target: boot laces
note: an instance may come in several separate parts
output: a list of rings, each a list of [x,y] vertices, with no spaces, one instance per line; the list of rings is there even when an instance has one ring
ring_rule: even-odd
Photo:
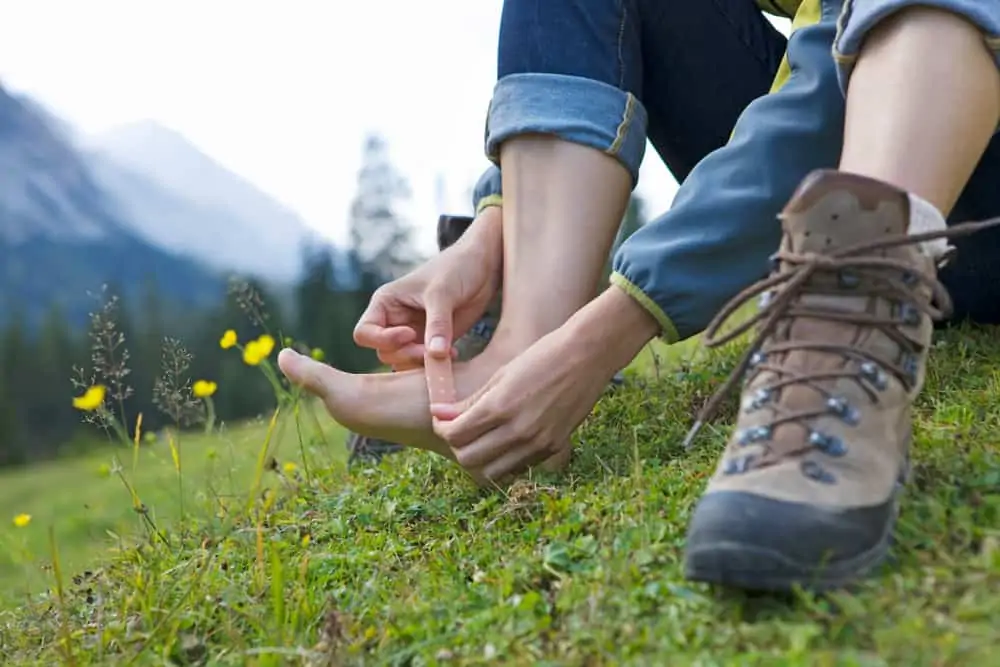
[[[684,447],[689,450],[702,426],[715,415],[723,402],[744,378],[749,382],[758,372],[769,371],[776,377],[747,398],[751,408],[767,404],[773,413],[771,419],[736,436],[744,445],[753,442],[765,444],[765,455],[736,460],[736,468],[760,467],[814,447],[834,456],[843,454],[843,445],[838,439],[809,428],[808,421],[833,414],[849,424],[860,417],[854,407],[822,386],[829,381],[843,379],[854,381],[874,404],[879,402],[879,392],[887,387],[886,372],[894,376],[909,390],[915,385],[919,345],[906,337],[897,327],[919,325],[921,313],[937,321],[951,315],[952,303],[946,288],[933,276],[916,270],[907,260],[876,255],[878,251],[943,238],[963,237],[1000,224],[1000,218],[977,222],[971,222],[917,235],[902,234],[841,248],[826,254],[780,251],[774,256],[785,268],[738,293],[719,312],[703,333],[703,343],[707,349],[722,346],[757,326],[757,334],[732,373],[704,405],[684,441]],[[780,322],[798,317],[878,329],[904,349],[903,366],[850,344],[778,335]],[[857,289],[850,290],[850,296],[877,297],[904,304],[889,317],[862,312],[843,312],[799,304],[799,297],[810,293],[809,282],[816,275],[857,276]],[[804,350],[836,354],[855,362],[831,371],[797,372],[780,363],[768,363],[768,355]],[[823,399],[812,408],[794,412],[769,399],[776,392],[796,385],[809,387]],[[795,422],[801,423],[810,435],[802,447],[783,453],[768,439],[775,426]],[[724,334],[719,332],[729,319],[755,298],[763,303],[756,313]],[[825,473],[817,465],[804,472],[821,478]],[[930,299],[919,292],[921,285],[930,289]]]

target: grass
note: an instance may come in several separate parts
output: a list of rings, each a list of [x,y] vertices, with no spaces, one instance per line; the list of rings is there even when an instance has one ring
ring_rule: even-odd
[[[112,543],[96,530],[81,533],[96,561],[86,575],[63,567],[61,595],[54,571],[45,574],[54,589],[0,613],[0,663],[7,664],[291,665],[366,664],[908,665],[995,665],[1000,638],[1000,351],[995,330],[964,329],[941,334],[916,415],[915,469],[899,522],[893,562],[857,589],[825,596],[754,597],[687,583],[680,568],[686,523],[727,433],[722,421],[707,427],[697,449],[687,454],[678,447],[696,407],[734,364],[736,349],[699,354],[697,361],[637,359],[629,385],[604,397],[578,434],[579,446],[568,476],[522,480],[502,491],[478,491],[452,464],[412,451],[388,459],[378,467],[349,470],[329,456],[305,478],[301,469],[268,492],[219,512],[203,488],[190,498],[212,508],[164,528],[168,539],[103,554]],[[93,475],[94,461],[81,463],[76,495],[91,493],[113,506],[111,481]],[[33,489],[73,478],[72,462],[34,471]],[[12,536],[38,531],[40,560],[49,552],[42,515]],[[168,457],[161,505],[177,504]],[[246,458],[253,459],[262,432],[246,427]],[[55,532],[58,552],[71,548],[71,533],[59,524]],[[4,495],[3,508],[23,512]],[[224,475],[218,460],[210,479]],[[233,473],[236,486],[250,478]]]
[[[0,601],[16,601],[29,592],[40,592],[51,584],[51,577],[31,561],[31,555],[48,555],[48,537],[44,526],[53,526],[59,540],[61,564],[71,572],[85,569],[119,547],[142,523],[120,478],[112,472],[116,455],[156,525],[170,526],[177,522],[185,508],[197,517],[214,516],[219,503],[242,497],[253,484],[259,451],[269,424],[262,418],[207,436],[196,432],[176,438],[182,475],[177,474],[167,438],[161,436],[153,442],[141,441],[135,462],[132,452],[119,447],[98,448],[90,454],[0,473],[0,548],[0,587]],[[287,462],[301,467],[301,458],[294,429],[284,429],[278,436],[271,453],[283,467]],[[338,445],[346,435],[339,426],[324,418],[325,436]],[[26,530],[7,530],[12,517],[24,513],[32,516],[32,526]],[[315,453],[326,461],[346,458],[343,447],[333,447]],[[274,475],[265,477],[266,486],[272,487],[279,483]]]

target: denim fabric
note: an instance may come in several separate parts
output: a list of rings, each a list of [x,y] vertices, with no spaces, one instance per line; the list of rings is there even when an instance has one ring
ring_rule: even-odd
[[[832,56],[835,41],[845,49],[875,24],[876,5],[901,4],[892,0],[857,0],[845,12],[841,0],[805,0],[786,52],[792,74],[777,91],[751,104],[741,117],[730,144],[708,156],[682,185],[670,211],[631,237],[616,254],[613,279],[661,319],[667,339],[682,339],[699,333],[723,304],[745,286],[767,273],[767,258],[781,240],[776,216],[799,182],[811,169],[836,166],[842,143],[844,103],[842,84],[850,70]],[[995,268],[1000,254],[1000,230],[990,230],[970,238],[956,240],[957,258],[940,276],[954,298],[955,318],[994,323],[1000,320],[1000,272]],[[995,137],[949,218],[949,223],[1000,215],[1000,138]],[[996,18],[1000,3],[989,2],[990,15]],[[949,1],[958,10],[962,0]]]
[[[902,9],[916,5],[941,8],[963,16],[978,26],[983,32],[986,45],[993,53],[996,60],[1000,65],[1000,2],[992,0],[842,0],[843,5],[838,34],[834,44],[834,57],[838,64],[842,89],[846,90],[846,84],[866,34],[881,20]],[[941,57],[948,57],[943,52]]]
[[[498,50],[498,82],[488,115],[486,131],[487,154],[496,163],[498,145],[505,139],[528,131],[551,134],[605,151],[617,157],[636,180],[647,137],[678,181],[683,179],[706,154],[725,144],[741,111],[750,101],[768,91],[784,51],[785,39],[763,16],[753,0],[560,0],[505,0],[503,9]],[[501,194],[500,173],[494,165],[483,174],[474,192],[476,210],[486,198]]]
[[[768,259],[780,243],[780,226],[776,216],[809,170],[836,166],[841,148],[844,105],[831,52],[840,6],[839,0],[806,0],[788,43],[786,56],[791,73],[777,91],[753,101],[739,118],[729,143],[701,160],[681,186],[669,211],[634,233],[615,253],[612,280],[642,302],[660,320],[667,341],[683,339],[700,333],[723,304],[748,285],[768,273]]]
[[[785,43],[757,11],[752,0],[554,2],[542,0],[506,0],[501,36],[498,90],[508,80],[502,125],[487,123],[487,146],[524,131],[546,132],[574,141],[578,127],[603,127],[596,148],[611,148],[623,118],[606,111],[625,108],[631,94],[646,108],[648,137],[682,185],[670,210],[632,235],[615,254],[612,279],[655,315],[668,342],[699,334],[727,299],[768,272],[768,258],[781,240],[777,215],[803,177],[813,169],[836,167],[843,139],[844,97],[841,82],[847,78],[853,49],[889,6],[936,4],[962,11],[985,29],[987,46],[998,47],[991,24],[1000,8],[996,0],[854,0],[845,9],[843,0],[802,0],[777,85],[767,94]],[[959,257],[940,274],[952,294],[957,315],[991,323],[1000,320],[1000,230],[991,230],[955,242]],[[948,222],[1000,216],[1000,134],[989,147]],[[589,113],[585,104],[564,105],[560,95],[581,93],[586,86],[576,79],[593,79],[594,96],[604,96],[619,88],[620,105],[597,105],[603,115],[566,119],[566,113]],[[523,74],[553,75],[549,109],[539,89],[529,91],[521,113],[513,86]],[[500,194],[500,175],[494,168],[480,180],[477,196]],[[520,113],[536,124],[530,129],[515,129]],[[632,170],[629,155],[616,154]],[[573,78],[573,86],[563,87],[564,78]]]

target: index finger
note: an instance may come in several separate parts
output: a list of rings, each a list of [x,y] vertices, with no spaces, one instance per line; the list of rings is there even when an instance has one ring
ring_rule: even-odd
[[[376,350],[398,350],[412,343],[418,339],[418,334],[413,328],[401,325],[389,327],[376,323],[361,321],[354,329],[354,340],[357,345]]]
[[[373,301],[360,317],[353,333],[354,340],[357,345],[377,350],[395,350],[413,342],[418,338],[417,333],[412,327],[404,326],[388,326],[388,314],[384,306],[377,301]]]

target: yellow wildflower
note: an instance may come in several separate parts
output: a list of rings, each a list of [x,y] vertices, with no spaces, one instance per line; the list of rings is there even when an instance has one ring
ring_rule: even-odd
[[[214,395],[217,389],[217,383],[213,381],[203,380],[199,380],[193,383],[192,389],[194,396],[198,398],[206,398]]]
[[[250,366],[257,366],[264,358],[260,351],[259,344],[255,341],[250,341],[245,347],[243,353],[243,359],[244,363]]]
[[[276,344],[275,339],[269,335],[263,334],[257,339],[257,343],[260,345],[262,357],[265,358],[269,356],[273,350]]]
[[[104,401],[106,389],[103,385],[94,385],[87,389],[82,396],[73,398],[73,407],[82,411],[93,411],[99,408]]]
[[[284,472],[287,474],[294,474],[297,469],[297,465],[293,462],[289,461],[283,465]]]
[[[222,349],[228,349],[236,345],[238,341],[236,332],[231,329],[225,331],[219,343],[219,344]]]
[[[320,348],[313,348],[310,354],[311,358],[317,361],[323,361],[325,357],[324,351]]]
[[[13,522],[16,528],[24,528],[30,523],[32,518],[31,515],[22,513],[14,517]]]
[[[243,359],[246,364],[252,366],[257,366],[273,352],[275,341],[271,336],[264,334],[257,339],[249,342],[244,348]]]

